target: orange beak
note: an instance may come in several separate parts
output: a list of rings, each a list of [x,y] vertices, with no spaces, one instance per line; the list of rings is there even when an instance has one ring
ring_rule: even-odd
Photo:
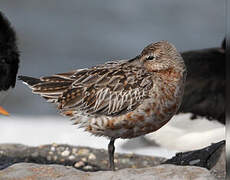
[[[10,114],[4,109],[0,106],[0,114],[7,116]]]

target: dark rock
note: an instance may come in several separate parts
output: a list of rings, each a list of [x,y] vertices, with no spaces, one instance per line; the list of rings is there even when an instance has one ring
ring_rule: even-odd
[[[163,164],[185,165],[190,165],[195,166],[204,167],[210,170],[212,174],[214,174],[216,178],[221,180],[226,178],[226,165],[225,146],[225,140],[224,140],[217,143],[214,143],[211,145],[202,149],[186,152],[177,153],[173,158],[166,160]]]
[[[202,149],[192,151],[184,152],[177,153],[174,157],[168,160],[167,160],[162,164],[166,164],[185,165],[189,165],[203,167],[210,169],[216,164],[220,157],[222,151],[220,151],[224,148],[225,144],[225,140],[224,140],[217,143],[214,143],[211,145]]]

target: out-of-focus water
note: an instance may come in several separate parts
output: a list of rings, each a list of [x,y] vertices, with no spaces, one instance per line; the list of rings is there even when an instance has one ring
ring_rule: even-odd
[[[64,72],[78,68],[82,68],[95,65],[113,59],[131,58],[137,55],[144,47],[150,43],[161,40],[167,40],[175,44],[179,51],[181,51],[219,46],[225,34],[225,1],[207,0],[200,1],[200,0],[187,1],[183,0],[141,0],[119,0],[113,1],[99,0],[95,1],[77,0],[49,0],[45,1],[37,0],[22,0],[18,1],[0,0],[0,9],[9,18],[17,33],[19,46],[21,53],[21,61],[19,74],[34,76],[48,75],[59,72]],[[14,115],[57,115],[55,106],[47,103],[41,98],[31,94],[30,90],[20,82],[17,82],[17,86],[7,97],[2,105]]]

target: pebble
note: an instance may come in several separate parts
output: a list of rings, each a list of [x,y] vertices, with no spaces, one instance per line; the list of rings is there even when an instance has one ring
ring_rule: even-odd
[[[54,152],[56,149],[53,145],[50,149],[50,150]]]
[[[0,155],[1,153],[3,156],[4,152],[5,151],[0,151]]]
[[[131,161],[127,158],[123,158],[125,159],[120,159],[120,162],[124,164],[127,164]]]
[[[51,151],[48,152],[49,155],[52,155],[55,154]]]
[[[89,154],[89,150],[87,149],[80,149],[78,152],[79,155],[88,155]]]
[[[36,151],[32,153],[31,155],[32,157],[36,157],[40,154]]]
[[[77,154],[77,150],[78,152],[77,148],[73,148],[72,150],[72,154]]]
[[[82,161],[85,162],[88,160],[84,157],[85,158],[81,158]]]
[[[53,156],[53,160],[55,161],[59,158],[57,156]]]
[[[148,161],[144,161],[142,162],[143,166],[147,166],[148,165]]]
[[[96,158],[96,156],[92,153],[90,153],[88,157],[90,160],[95,160]]]
[[[105,160],[102,160],[103,165],[104,164],[108,164],[109,163]]]
[[[52,160],[52,157],[51,156],[47,156],[47,160],[50,161]]]
[[[130,158],[134,157],[134,153],[131,153],[126,155],[128,156],[126,157]]]
[[[70,160],[74,160],[75,158],[75,156],[73,155],[71,155],[67,158]]]
[[[56,143],[52,143],[52,147],[57,147],[58,145]]]
[[[82,168],[85,170],[91,170],[93,167],[89,165],[87,165]]]
[[[135,166],[137,165],[135,165],[130,166],[134,169],[138,168]]]
[[[74,167],[79,168],[85,165],[86,164],[82,161],[78,161],[80,162],[76,162],[74,165]]]
[[[65,149],[65,147],[59,146],[61,147],[57,147],[57,150],[59,153],[64,151]]]
[[[70,155],[70,151],[68,150],[66,150],[62,152],[61,155],[61,156],[65,157]]]

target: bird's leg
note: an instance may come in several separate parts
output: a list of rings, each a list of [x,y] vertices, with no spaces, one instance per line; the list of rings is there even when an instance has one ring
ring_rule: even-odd
[[[115,147],[114,146],[115,138],[111,138],[109,143],[108,148],[109,159],[110,169],[114,171],[115,170],[114,161],[114,155]]]

